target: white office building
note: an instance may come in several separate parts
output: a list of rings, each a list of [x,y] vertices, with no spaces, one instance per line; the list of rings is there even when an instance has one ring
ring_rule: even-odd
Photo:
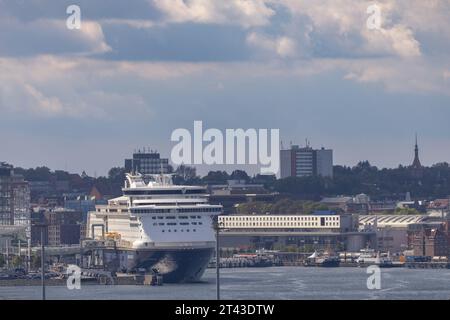
[[[327,177],[333,177],[333,151],[330,149],[325,149],[323,148],[315,150],[308,145],[306,147],[302,148],[294,144],[290,149],[284,150],[280,150],[280,178],[293,177],[318,176]]]

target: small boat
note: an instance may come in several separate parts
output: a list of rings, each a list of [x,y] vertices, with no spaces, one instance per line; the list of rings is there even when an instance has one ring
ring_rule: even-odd
[[[381,267],[393,267],[393,263],[391,258],[390,257],[389,253],[385,254],[382,254],[378,251],[373,250],[375,249],[364,249],[360,250],[361,254],[359,256],[356,261],[358,265],[358,266],[362,266],[364,267],[372,265],[375,265]]]
[[[331,253],[325,252],[321,252],[315,251],[312,255],[306,258],[304,262],[304,266],[328,267],[338,267],[340,263],[340,260],[338,256],[330,254]]]

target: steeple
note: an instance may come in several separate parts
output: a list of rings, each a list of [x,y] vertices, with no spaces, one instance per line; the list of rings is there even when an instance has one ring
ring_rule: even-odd
[[[422,168],[422,166],[419,159],[419,151],[417,139],[417,134],[416,132],[415,139],[415,154],[412,166],[412,168],[417,169]]]

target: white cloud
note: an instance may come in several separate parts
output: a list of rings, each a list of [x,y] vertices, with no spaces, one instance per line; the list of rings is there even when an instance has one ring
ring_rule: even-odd
[[[208,23],[221,24],[236,24],[246,27],[267,25],[270,21],[270,18],[276,13],[271,8],[267,6],[266,1],[262,0],[228,0],[224,1],[220,0],[150,0],[158,9],[165,14],[168,21],[177,23],[186,22]]]
[[[247,37],[247,43],[251,46],[262,49],[270,53],[273,53],[278,56],[282,58],[286,58],[295,57],[296,53],[296,44],[294,40],[290,38],[285,36],[275,37],[270,37],[263,34],[252,32]]]
[[[96,21],[82,20],[81,29],[70,30],[66,28],[66,20],[44,19],[39,19],[26,22],[16,19],[12,17],[0,19],[0,55],[20,56],[24,55],[29,56],[48,53],[79,54],[105,53],[111,50],[106,42],[101,25]]]

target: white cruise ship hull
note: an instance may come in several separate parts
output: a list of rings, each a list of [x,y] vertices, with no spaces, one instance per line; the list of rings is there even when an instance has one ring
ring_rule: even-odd
[[[215,246],[215,237],[212,218],[222,212],[222,205],[209,205],[205,188],[196,186],[176,186],[171,183],[170,177],[162,175],[154,177],[154,181],[145,184],[141,175],[127,174],[127,181],[123,189],[124,195],[120,197],[109,200],[107,205],[96,206],[96,210],[89,213],[87,234],[90,239],[112,239],[115,245],[104,253],[103,264],[111,271],[133,272],[144,271],[148,273],[156,272],[163,276],[163,282],[192,282],[199,281],[205,270],[212,256]]]

